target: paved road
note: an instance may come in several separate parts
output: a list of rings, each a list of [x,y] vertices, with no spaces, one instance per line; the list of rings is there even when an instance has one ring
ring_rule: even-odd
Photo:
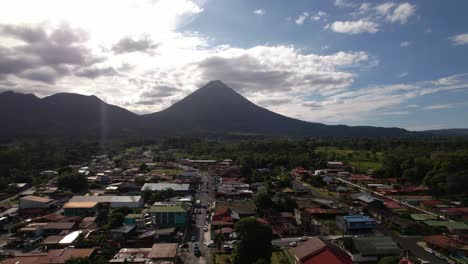
[[[212,263],[211,253],[209,249],[207,248],[205,238],[205,233],[203,230],[204,226],[207,225],[206,214],[206,210],[202,208],[198,208],[194,211],[199,211],[200,213],[194,215],[196,223],[197,224],[191,225],[191,229],[188,237],[191,241],[191,237],[195,237],[195,242],[189,241],[189,247],[188,252],[184,252],[182,255],[182,259],[184,263],[195,264]],[[200,201],[202,206],[207,206],[208,208],[210,203],[214,200],[214,190],[213,192],[214,181],[213,177],[206,172],[200,172],[201,179],[200,190],[196,192],[195,199]],[[200,257],[196,257],[193,253],[194,253],[194,246],[197,242],[199,246],[202,253]]]
[[[345,180],[341,178],[336,177],[334,178],[342,182],[360,189],[361,191],[371,193],[375,195],[386,199],[391,200],[404,206],[421,212],[427,214],[435,216],[442,219],[446,219],[442,216],[434,213],[420,208],[399,200],[392,197],[388,196],[382,194],[369,189],[362,186]],[[453,220],[447,219],[448,221],[452,221]]]
[[[424,250],[424,248],[417,244],[421,239],[421,237],[407,237],[403,236],[393,235],[393,239],[398,243],[399,243],[402,248],[407,249],[411,252],[411,254],[417,257],[427,261],[430,261],[431,264],[444,264],[449,263],[428,252]]]

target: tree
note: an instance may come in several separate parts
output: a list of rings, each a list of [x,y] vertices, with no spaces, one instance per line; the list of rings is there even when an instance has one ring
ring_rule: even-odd
[[[261,192],[256,195],[254,200],[256,207],[259,212],[264,212],[264,211],[272,208],[274,204],[274,203],[267,192]]]
[[[224,237],[222,233],[220,232],[219,232],[215,235],[214,240],[214,242],[216,245],[219,251],[220,250],[221,250],[224,240]]]
[[[70,190],[75,193],[77,192],[84,191],[88,189],[88,184],[87,180],[85,176],[76,172],[65,172],[58,177],[57,184],[59,188]]]
[[[108,225],[110,229],[117,228],[123,225],[124,219],[125,221],[125,217],[122,213],[118,212],[112,212],[111,217],[110,215]]]
[[[260,259],[269,260],[271,259],[272,251],[272,246],[271,242],[272,238],[272,231],[270,226],[261,223],[252,217],[241,219],[235,226],[235,230],[240,240],[238,246],[233,253],[233,263],[235,264],[254,263]]]

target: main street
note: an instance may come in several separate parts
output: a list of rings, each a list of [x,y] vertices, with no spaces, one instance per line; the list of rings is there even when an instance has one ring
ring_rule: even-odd
[[[200,202],[200,207],[193,210],[194,214],[190,217],[194,217],[195,223],[191,225],[187,236],[189,247],[188,252],[183,252],[182,257],[184,263],[195,264],[212,263],[211,253],[209,248],[207,246],[208,241],[205,241],[205,233],[203,229],[208,223],[206,215],[208,210],[203,208],[209,208],[209,204],[214,201],[215,196],[214,191],[215,182],[213,177],[208,172],[200,171],[199,174],[201,178],[200,184],[195,196],[195,200]],[[196,242],[198,244],[202,255],[198,257],[194,255],[194,248]],[[190,241],[193,236],[195,241]],[[183,169],[189,169],[187,166]]]

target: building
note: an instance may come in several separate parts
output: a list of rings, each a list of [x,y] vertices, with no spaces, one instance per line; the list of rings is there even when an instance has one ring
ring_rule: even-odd
[[[292,187],[296,195],[306,194],[309,193],[310,189],[306,186],[301,183],[300,183],[296,181],[292,181],[291,184]]]
[[[67,216],[78,216],[83,217],[90,216],[94,215],[97,211],[97,205],[100,203],[91,201],[92,202],[71,202],[67,203],[63,206],[64,210],[64,215]]]
[[[439,235],[426,236],[423,240],[429,248],[431,248],[437,251],[447,255],[451,254],[456,256],[463,257],[468,256],[468,246],[463,240],[458,237],[454,236],[450,236],[445,234],[437,234]]]
[[[337,227],[344,231],[346,233],[353,233],[370,232],[374,229],[376,224],[376,220],[367,216],[361,215],[349,215],[345,216],[337,216],[336,219],[336,223]]]
[[[139,208],[144,206],[144,202],[141,196],[74,196],[69,202],[95,202],[105,204],[112,208],[122,208],[126,207],[131,208]]]
[[[93,256],[95,252],[95,248],[85,248],[81,249],[73,248],[67,248],[63,249],[58,249],[50,250],[45,253],[33,253],[25,255],[18,256],[4,260],[1,264],[51,264],[49,263],[58,264],[64,264],[68,260],[74,258],[88,258]]]
[[[54,200],[44,197],[30,195],[22,197],[19,200],[19,208],[22,209],[40,209],[38,208],[46,209],[51,207],[54,201]]]
[[[248,184],[235,179],[231,179],[221,178],[220,183],[219,182],[217,193],[218,191],[218,196],[221,195],[227,197],[250,197],[254,194],[253,193],[250,189],[250,185]]]
[[[149,190],[150,191],[161,191],[171,189],[176,193],[181,194],[186,194],[190,192],[190,184],[167,183],[166,183],[145,183],[141,189],[141,191]]]
[[[400,255],[401,251],[397,244],[393,241],[391,237],[383,236],[369,236],[365,237],[353,237],[352,239],[354,247],[359,253],[359,254],[354,255],[353,259],[357,262],[361,262],[378,261],[381,257],[388,256],[396,256]]]
[[[163,205],[153,206],[147,211],[151,216],[154,224],[158,226],[167,227],[181,227],[185,226],[187,219],[187,209],[181,204],[177,204],[175,205]]]
[[[177,252],[178,244],[176,243],[156,243],[158,244],[154,244],[149,253],[147,257],[149,259],[155,263],[176,263],[177,257]]]
[[[142,264],[147,263],[149,259],[147,257],[151,250],[151,248],[123,248],[108,262],[111,263],[121,263]]]
[[[306,241],[301,243],[296,247],[292,248],[290,251],[294,259],[294,264],[313,264],[317,263],[336,264],[354,264],[354,263],[349,254],[337,246],[327,243],[316,237],[313,237]]]

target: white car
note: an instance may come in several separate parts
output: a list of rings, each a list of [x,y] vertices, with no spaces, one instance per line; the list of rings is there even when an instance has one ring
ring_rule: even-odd
[[[204,232],[207,232],[208,230],[208,226],[204,226],[204,229],[203,227]]]
[[[300,241],[307,241],[308,239],[308,237],[304,236],[300,238]]]
[[[433,254],[435,252],[431,249],[426,247],[425,249],[424,247],[425,251],[427,251],[429,253]]]
[[[298,244],[298,242],[294,241],[290,243],[289,246],[294,247],[296,247]]]

